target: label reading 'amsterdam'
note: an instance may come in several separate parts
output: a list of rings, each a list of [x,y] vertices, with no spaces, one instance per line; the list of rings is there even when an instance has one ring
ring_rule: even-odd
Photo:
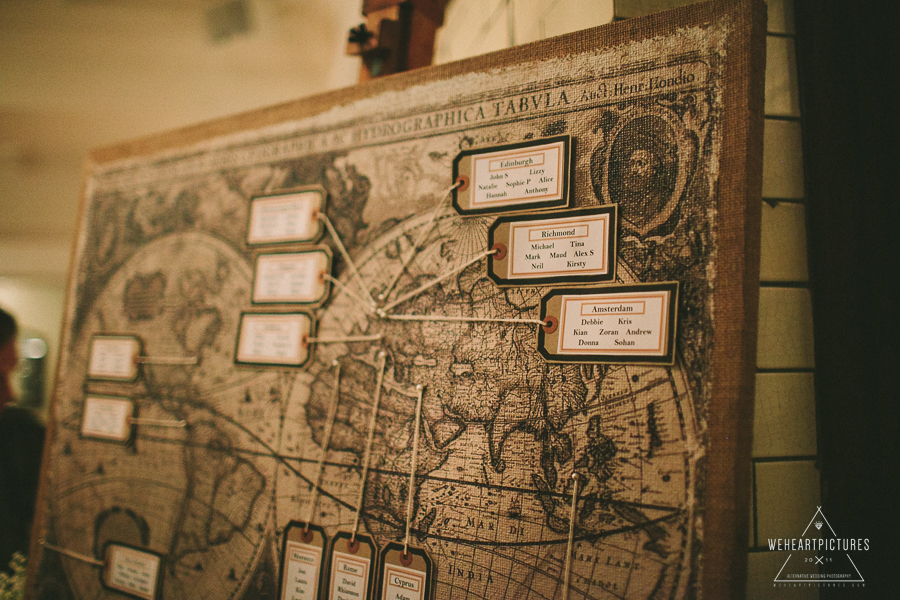
[[[123,397],[87,396],[85,399],[80,432],[83,437],[87,437],[124,442],[130,437],[131,429],[131,418],[134,412],[134,405],[131,399]]]
[[[311,334],[312,322],[310,315],[303,313],[244,313],[241,317],[235,362],[246,364],[301,366],[309,360],[309,345],[306,338]]]
[[[489,246],[498,250],[488,263],[488,275],[499,285],[558,283],[566,282],[577,283],[611,281],[615,278],[616,218],[616,206],[605,206],[594,208],[548,214],[539,218],[531,216],[500,217],[489,230]]]
[[[316,241],[321,233],[322,227],[319,217],[320,212],[324,211],[325,193],[322,188],[317,187],[251,198],[247,239],[249,245]]]
[[[568,181],[570,159],[570,136],[561,136],[495,147],[463,151],[453,160],[453,180],[460,185],[453,191],[453,203],[459,214],[466,215],[557,208],[569,206]]]
[[[617,287],[603,290],[566,289],[552,291],[542,299],[541,318],[548,323],[538,331],[538,351],[548,360],[558,362],[596,362],[673,364],[678,296],[678,282],[667,282]]]
[[[260,255],[257,259],[253,285],[252,303],[297,303],[312,304],[321,302],[326,298],[328,286],[325,276],[330,272],[331,262],[330,250],[325,247],[303,252]]]
[[[154,600],[158,598],[162,568],[162,557],[156,553],[142,550],[128,546],[116,544],[108,544],[105,549],[105,564],[100,577],[104,586],[132,597],[148,600]]]

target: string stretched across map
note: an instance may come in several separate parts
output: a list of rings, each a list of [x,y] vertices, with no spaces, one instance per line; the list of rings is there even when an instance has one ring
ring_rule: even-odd
[[[272,598],[278,593],[284,529],[317,502],[311,519],[330,538],[354,528],[380,549],[404,540],[411,487],[410,537],[432,559],[434,598],[562,598],[568,580],[570,598],[719,598],[740,595],[746,517],[757,288],[764,18],[762,1],[716,1],[566,36],[458,63],[428,69],[95,152],[87,172],[40,502],[39,532],[50,547],[34,546],[29,590],[37,597],[95,598],[104,592],[97,566],[48,549],[63,548],[100,560],[107,544],[119,544],[163,556],[158,598],[210,600]],[[614,278],[574,279],[562,261],[562,277],[491,279],[489,231],[499,218],[518,225],[521,210],[457,211],[454,160],[479,148],[514,148],[545,138],[566,140],[565,203],[528,207],[535,221],[592,213],[586,208],[616,205],[615,244],[607,243]],[[556,288],[572,295],[661,283],[677,284],[677,328],[670,357],[644,364],[623,360],[569,361],[563,349],[549,362],[538,349],[542,300]],[[185,423],[185,427],[142,427],[123,445],[79,435],[86,401],[90,397],[130,398],[142,418]],[[133,336],[148,356],[194,358],[143,363],[132,380],[89,377],[90,342],[97,334]],[[269,200],[299,189],[325,190],[304,222],[310,235],[282,235]],[[326,245],[332,271],[303,277],[296,258]],[[337,412],[327,449],[321,446],[335,387],[334,362],[340,364]],[[267,322],[309,313],[306,336]],[[245,360],[308,346],[308,360]],[[324,300],[292,291],[296,279],[328,290]],[[378,380],[383,382],[370,452],[366,441]],[[239,360],[235,356],[242,319],[255,325]],[[415,427],[420,431],[414,486],[409,485]],[[265,305],[254,304],[254,276],[270,285],[260,288]],[[418,385],[424,386],[421,420],[414,419]],[[295,257],[289,265],[271,263],[274,255]],[[259,256],[268,270],[255,274]]]

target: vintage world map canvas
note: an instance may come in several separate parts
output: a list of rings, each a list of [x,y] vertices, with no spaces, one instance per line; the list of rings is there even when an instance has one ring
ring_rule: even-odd
[[[716,2],[604,27],[97,151],[89,158],[44,475],[29,593],[40,599],[140,597],[211,600],[342,596],[323,583],[320,596],[283,592],[285,533],[293,523],[313,522],[328,541],[355,528],[379,550],[407,538],[433,561],[429,592],[437,599],[664,598],[725,597],[743,560],[756,308],[764,10],[757,2]],[[453,161],[462,153],[560,137],[570,140],[566,211],[615,206],[614,279],[564,284],[499,283],[488,275],[489,230],[498,218],[542,213],[462,214],[454,205]],[[555,290],[601,292],[663,282],[678,285],[671,361],[548,359],[540,352],[541,301]],[[298,190],[320,194],[322,227],[305,240],[258,241],[253,203]],[[289,365],[256,360],[238,338],[300,313],[307,356]],[[298,302],[258,283],[308,252],[324,265],[321,296]],[[147,591],[115,579],[110,556],[131,557],[159,569]],[[123,378],[100,356],[132,343],[133,371]],[[118,434],[105,418],[126,426]]]

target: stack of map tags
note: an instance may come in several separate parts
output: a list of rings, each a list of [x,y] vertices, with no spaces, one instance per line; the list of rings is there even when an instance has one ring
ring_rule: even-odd
[[[329,297],[333,284],[362,302],[374,318],[478,321],[499,319],[394,314],[390,311],[467,267],[486,259],[488,276],[498,287],[539,286],[550,289],[540,300],[540,319],[518,319],[538,326],[537,351],[547,362],[674,364],[678,282],[616,285],[617,205],[571,209],[572,140],[568,135],[462,151],[453,162],[453,184],[447,193],[460,217],[499,215],[488,230],[487,249],[472,260],[387,303],[388,295],[420,247],[416,244],[376,303],[325,213],[326,192],[320,187],[300,188],[252,198],[246,244],[257,251],[251,291],[253,310],[241,313],[233,362],[250,367],[303,367],[309,363],[316,343],[379,342],[381,335],[316,337],[316,311]],[[347,600],[375,597],[385,599],[429,599],[434,586],[434,563],[425,550],[409,544],[423,387],[419,385],[407,498],[405,542],[392,541],[380,550],[371,537],[358,531],[374,430],[385,367],[385,352],[381,354],[353,530],[339,531],[329,539],[323,526],[312,523],[326,454],[340,396],[340,362],[334,360],[333,393],[316,476],[309,483],[313,496],[306,519],[292,520],[283,531],[280,597],[284,600],[326,599]],[[134,335],[100,334],[93,336],[87,377],[110,382],[135,382],[142,364],[155,363],[190,366],[197,363],[197,357],[143,356],[141,339]],[[185,421],[140,419],[135,403],[126,395],[87,395],[81,429],[81,436],[128,443],[137,427],[186,427]],[[142,549],[116,543],[106,550],[102,581],[107,588],[141,597],[156,598],[164,556]],[[360,289],[355,293],[331,275],[333,256],[329,246],[318,243],[326,228]]]
[[[549,362],[573,362],[673,364],[678,296],[678,282],[584,287],[616,282],[617,212],[616,204],[570,210],[571,137],[561,136],[490,148],[463,151],[455,160],[453,174],[458,186],[454,191],[454,206],[462,216],[519,212],[498,218],[489,229],[488,243],[493,253],[488,261],[488,276],[499,286],[539,285],[549,287],[571,284],[583,286],[556,288],[542,298],[540,316],[543,323],[538,333],[538,352]]]
[[[420,247],[417,243],[376,303],[325,214],[325,190],[310,187],[251,199],[248,244],[252,247],[301,243],[292,251],[262,252],[256,257],[252,295],[253,306],[305,305],[310,311],[267,310],[242,313],[234,363],[253,366],[302,367],[310,361],[313,346],[320,343],[379,342],[381,335],[317,337],[315,311],[328,297],[331,282],[360,301],[374,318],[432,320],[493,320],[435,315],[397,315],[390,311],[475,263],[487,258],[487,275],[498,287],[539,286],[552,289],[541,298],[539,320],[525,320],[538,326],[538,352],[549,362],[674,364],[678,282],[616,285],[617,205],[571,209],[572,141],[568,135],[463,151],[453,161],[453,184],[447,193],[460,216],[499,215],[488,230],[488,248],[472,260],[387,303],[391,290]],[[406,541],[390,543],[380,550],[371,537],[358,531],[372,439],[384,373],[384,355],[382,351],[353,531],[339,531],[329,540],[323,526],[312,523],[321,476],[340,395],[340,364],[335,360],[331,404],[321,443],[321,455],[315,478],[309,481],[312,497],[307,518],[291,521],[283,531],[280,596],[283,600],[380,598],[393,600],[431,597],[435,565],[424,549],[409,545],[423,385],[419,387],[407,500]],[[332,254],[326,245],[314,245],[323,233],[323,223],[346,262],[348,271],[360,289],[354,292],[331,276]]]

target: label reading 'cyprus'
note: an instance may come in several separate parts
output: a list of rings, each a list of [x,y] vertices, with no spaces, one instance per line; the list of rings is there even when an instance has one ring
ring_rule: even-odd
[[[500,243],[506,251],[493,255],[489,263],[489,275],[499,284],[514,284],[519,280],[528,280],[528,284],[562,282],[612,281],[615,276],[616,206],[606,206],[595,208],[549,214],[547,219],[519,216],[499,218],[489,231],[489,247],[496,248]]]
[[[300,366],[306,362],[309,356],[308,347],[305,338],[309,335],[311,328],[311,317],[304,313],[276,314],[258,314],[244,313],[241,319],[236,356],[236,363]]]
[[[254,278],[252,302],[257,303],[315,303],[324,299],[327,291],[326,274],[330,271],[331,257],[329,251],[324,248],[306,252],[260,255],[257,260]]]
[[[88,378],[130,381],[137,377],[137,361],[140,351],[140,340],[133,336],[101,336],[92,337],[88,373]]]
[[[134,548],[115,544],[106,547],[103,581],[107,587],[137,598],[148,600],[157,599],[159,576],[161,569],[161,557],[155,553],[142,551]]]
[[[321,566],[322,548],[318,546],[292,541],[288,541],[285,548],[285,564],[283,600],[316,600],[318,591],[319,571]]]
[[[623,363],[636,362],[670,364],[674,356],[675,317],[677,305],[678,283],[666,283],[616,287],[601,291],[568,289],[551,291],[542,301],[542,318],[558,324],[553,331],[543,328],[539,333],[539,351],[550,361],[590,361]]]
[[[425,586],[427,574],[416,570],[389,564],[385,566],[383,591],[382,598],[386,600],[425,600]]]
[[[464,151],[455,158],[453,170],[454,178],[462,183],[454,192],[454,204],[459,214],[477,214],[563,207],[568,203],[567,177],[569,162],[569,136],[561,136],[484,149]]]
[[[317,238],[321,230],[319,214],[324,208],[324,192],[318,188],[287,193],[256,197],[251,200],[247,241],[249,245],[262,244],[310,241]]]
[[[130,420],[134,410],[134,406],[130,398],[118,397],[86,396],[84,404],[83,415],[80,430],[82,436],[103,439],[119,441],[126,441],[130,435]]]

